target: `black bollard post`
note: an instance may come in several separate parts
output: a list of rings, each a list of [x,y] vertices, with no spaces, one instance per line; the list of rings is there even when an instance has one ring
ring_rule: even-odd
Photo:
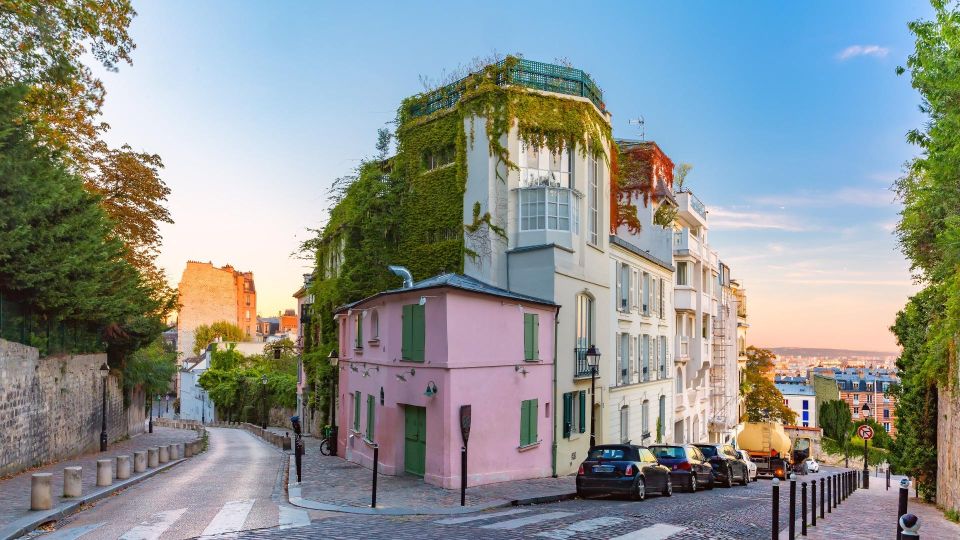
[[[839,475],[833,475],[833,482],[834,483],[833,490],[833,506],[835,510],[838,506],[840,501],[839,498]]]
[[[827,497],[827,493],[824,491],[825,487],[825,482],[824,478],[820,478],[820,517],[825,519],[825,501]]]
[[[900,485],[898,509],[897,540],[901,540],[902,536],[903,530],[900,524],[900,520],[907,512],[910,481],[905,478],[900,481]]]
[[[791,472],[790,477],[789,506],[788,514],[789,516],[788,528],[789,534],[789,540],[795,540],[796,502],[796,488],[795,475]]]
[[[801,486],[801,536],[807,536],[807,483],[802,481]]]
[[[302,428],[299,420],[299,416],[292,416],[291,421],[295,436],[294,447],[295,463],[298,483],[302,482],[302,456],[304,452],[304,444],[302,438]]]
[[[832,477],[828,477],[826,480],[826,489],[827,487],[826,495],[828,496],[825,497],[826,501],[827,513],[832,513],[833,490],[832,489]]]
[[[811,526],[816,526],[817,516],[817,482],[815,478],[811,483]]]
[[[888,465],[886,469],[886,490],[889,490],[890,486],[891,474],[891,472]]]
[[[779,478],[774,477],[772,481],[772,540],[779,540]]]
[[[461,500],[460,502],[461,506],[465,506],[465,494],[467,486],[467,449],[464,445],[461,449]]]
[[[918,517],[913,514],[906,514],[898,520],[898,526],[902,528],[902,537],[906,540],[918,540],[920,536],[918,530],[920,526]]]
[[[378,465],[378,456],[379,450],[378,445],[374,444],[373,447],[373,464],[372,489],[371,508],[376,508],[377,492],[377,479],[378,473],[377,469]]]

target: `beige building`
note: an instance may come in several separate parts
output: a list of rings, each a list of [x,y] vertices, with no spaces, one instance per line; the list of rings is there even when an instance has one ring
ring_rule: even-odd
[[[231,322],[245,331],[248,337],[256,336],[256,293],[253,272],[241,272],[228,265],[219,268],[208,262],[188,261],[179,285],[179,295],[180,309],[178,314],[177,327],[178,334],[177,349],[182,359],[191,356],[194,343],[194,332],[198,326],[221,321]]]

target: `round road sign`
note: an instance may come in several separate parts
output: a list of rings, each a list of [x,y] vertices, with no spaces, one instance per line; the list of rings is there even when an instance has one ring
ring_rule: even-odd
[[[864,425],[859,426],[857,432],[860,438],[866,440],[870,439],[874,436],[874,431],[872,427],[868,425],[864,424]]]

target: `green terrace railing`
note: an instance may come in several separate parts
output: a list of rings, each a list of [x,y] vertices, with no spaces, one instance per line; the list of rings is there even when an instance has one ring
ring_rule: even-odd
[[[602,92],[588,75],[580,69],[523,59],[519,59],[512,68],[503,72],[496,81],[499,86],[517,85],[544,91],[589,98],[600,110],[606,112]],[[414,104],[408,112],[413,116],[425,116],[453,106],[467,89],[469,76],[429,93],[425,102]],[[502,67],[505,61],[500,61],[495,64]]]

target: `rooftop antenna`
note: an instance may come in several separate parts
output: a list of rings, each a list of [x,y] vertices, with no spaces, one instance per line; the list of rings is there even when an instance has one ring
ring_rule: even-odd
[[[645,119],[641,114],[638,118],[629,120],[628,123],[632,125],[637,125],[640,132],[640,140],[645,142]]]

